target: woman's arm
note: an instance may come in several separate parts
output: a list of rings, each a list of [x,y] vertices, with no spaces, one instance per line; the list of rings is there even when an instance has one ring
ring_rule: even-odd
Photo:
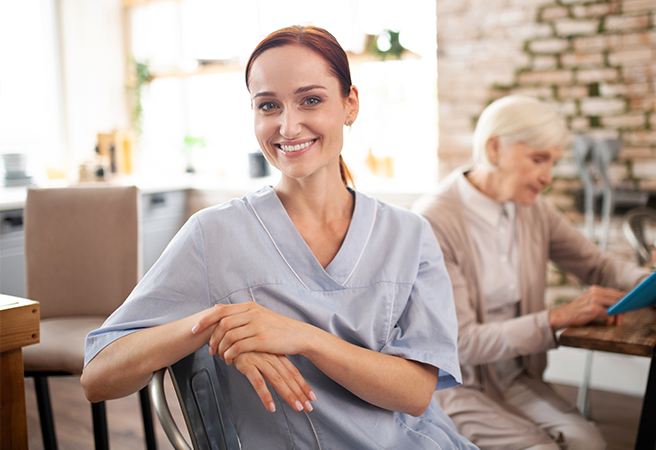
[[[203,317],[193,329],[195,333],[206,333],[209,328],[216,326],[210,340],[210,353],[217,353],[229,364],[241,354],[255,351],[284,355],[301,355],[307,358],[329,377],[360,398],[379,407],[418,416],[424,412],[429,404],[437,384],[438,371],[436,367],[394,356],[387,355],[350,344],[335,336],[314,326],[285,317],[255,303],[251,302],[234,305],[217,305],[213,312]]]
[[[377,352],[350,344],[325,331],[317,329],[317,331],[307,344],[307,348],[302,354],[315,364],[322,372],[360,398],[372,404],[382,408],[418,416],[424,413],[428,407],[437,384],[439,369],[433,366]]]
[[[190,326],[201,318],[203,313],[200,313],[166,324],[134,332],[118,339],[101,350],[86,366],[81,377],[81,382],[88,400],[92,402],[118,398],[134,393],[147,385],[155,371],[172,364],[200,348],[209,340],[212,328],[201,334],[194,335],[188,331]]]
[[[149,383],[153,372],[176,362],[197,350],[207,343],[214,327],[210,326],[202,333],[193,333],[189,331],[210,309],[167,324],[141,330],[127,335],[111,343],[97,354],[87,365],[81,377],[81,382],[88,400],[94,402],[123,397],[138,391]],[[269,411],[275,411],[273,400],[264,380],[270,384],[292,408],[298,411],[303,409],[312,410],[309,400],[317,398],[297,370],[284,356],[250,353],[244,353],[235,362],[235,367],[248,378]]]
[[[550,204],[543,200],[537,205],[541,213],[542,220],[549,225],[549,258],[560,267],[575,275],[588,285],[597,285],[612,288],[623,291],[629,291],[650,275],[650,270],[638,266],[634,261],[628,261],[601,250],[598,246],[588,239],[570,223],[570,221],[559,212]]]

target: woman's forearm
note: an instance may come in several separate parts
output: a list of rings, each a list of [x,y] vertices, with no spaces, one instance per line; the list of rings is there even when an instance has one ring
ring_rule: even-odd
[[[215,329],[209,341],[211,354],[216,353],[230,365],[240,353],[259,352],[281,355],[302,355],[333,380],[360,398],[382,408],[420,416],[428,406],[437,383],[438,369],[432,366],[377,352],[351,344],[313,325],[295,320],[274,312],[253,302],[215,307],[193,327],[194,333],[204,333],[211,324]]]
[[[172,364],[206,344],[214,327],[208,328],[204,333],[194,334],[190,332],[192,325],[198,321],[200,313],[180,320],[163,325],[138,331],[117,339],[102,350],[88,363],[81,377],[81,382],[87,399],[92,402],[97,402],[127,396],[139,390],[148,384],[153,372]]]
[[[394,356],[384,354],[350,344],[325,331],[317,329],[317,333],[307,342],[307,349],[302,354],[330,378],[360,398],[372,404],[385,409],[406,413],[418,417],[427,409],[437,384],[438,369],[432,366]]]

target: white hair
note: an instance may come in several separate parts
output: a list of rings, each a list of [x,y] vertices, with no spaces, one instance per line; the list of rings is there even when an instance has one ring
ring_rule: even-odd
[[[478,120],[473,137],[473,157],[475,164],[493,169],[494,165],[490,161],[487,154],[487,141],[493,137],[498,137],[503,145],[511,145],[518,142],[523,142],[539,152],[555,147],[567,145],[571,137],[570,133],[562,120],[553,108],[531,97],[520,95],[509,95],[493,102],[485,108]]]

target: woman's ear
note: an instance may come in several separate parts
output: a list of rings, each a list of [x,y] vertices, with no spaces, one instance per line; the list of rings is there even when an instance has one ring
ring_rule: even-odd
[[[359,112],[359,95],[358,91],[356,87],[352,85],[348,96],[345,100],[346,109],[347,117],[346,115],[345,125],[351,126],[357,117]]]
[[[500,141],[498,136],[494,136],[489,138],[486,144],[486,151],[488,159],[493,166],[498,166],[500,153]]]

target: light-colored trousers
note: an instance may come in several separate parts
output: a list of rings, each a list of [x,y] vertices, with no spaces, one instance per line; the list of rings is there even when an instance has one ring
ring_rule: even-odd
[[[452,419],[460,433],[483,450],[553,450],[602,450],[606,448],[606,444],[595,424],[585,419],[578,411],[574,405],[561,397],[546,383],[520,375],[505,392],[504,402],[498,403],[480,391],[462,386],[436,392],[436,397],[445,411]]]

